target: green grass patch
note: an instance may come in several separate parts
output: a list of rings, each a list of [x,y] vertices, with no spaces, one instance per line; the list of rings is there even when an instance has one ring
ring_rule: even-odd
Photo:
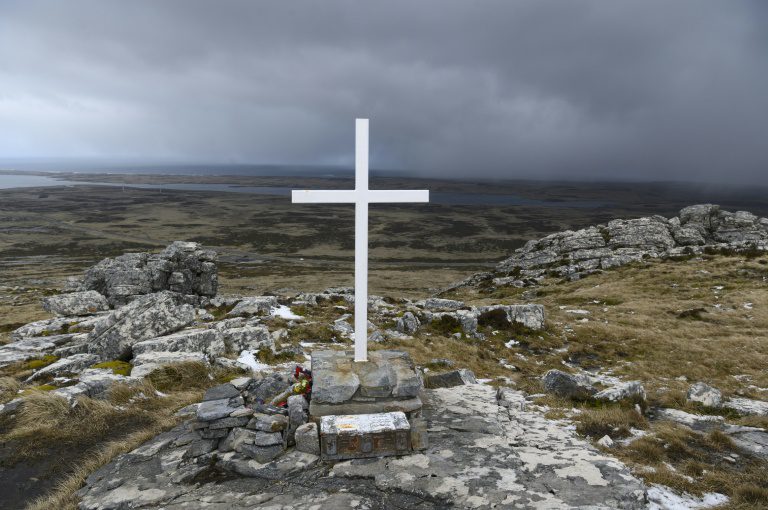
[[[90,368],[103,369],[111,369],[115,375],[129,376],[133,367],[130,363],[124,361],[116,360],[112,360],[114,361],[101,362],[94,365]]]
[[[25,369],[30,369],[37,370],[45,367],[59,360],[58,356],[50,355],[46,355],[41,358],[27,361],[25,365]]]

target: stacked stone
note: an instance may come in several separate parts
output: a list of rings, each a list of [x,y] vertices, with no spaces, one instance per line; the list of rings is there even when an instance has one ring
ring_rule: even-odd
[[[314,418],[331,415],[366,414],[400,411],[411,417],[418,416],[422,407],[422,402],[419,395],[423,385],[421,377],[407,353],[400,351],[383,350],[370,352],[368,362],[355,362],[351,351],[327,351],[316,351],[312,353],[313,387],[309,411]]]
[[[81,282],[73,282],[67,290],[74,291],[96,291],[104,296],[112,307],[122,306],[139,296],[167,290],[187,296],[190,302],[199,303],[201,298],[209,298],[216,295],[218,285],[216,261],[218,256],[215,251],[203,249],[198,243],[175,241],[159,254],[143,253],[129,253],[113,258],[107,258],[87,270]]]
[[[191,430],[195,439],[190,443],[186,454],[187,458],[232,452],[261,463],[267,463],[279,457],[288,447],[296,445],[297,450],[315,454],[319,453],[319,438],[316,427],[306,427],[308,416],[308,402],[302,394],[289,396],[287,409],[269,404],[273,397],[285,391],[293,382],[287,374],[274,373],[260,379],[242,378],[209,389],[197,409],[196,421],[191,424]]]

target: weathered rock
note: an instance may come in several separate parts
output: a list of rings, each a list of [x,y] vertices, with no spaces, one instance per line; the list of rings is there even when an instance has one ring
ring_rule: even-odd
[[[0,366],[4,366],[13,363],[38,358],[53,351],[58,347],[70,343],[76,335],[70,334],[59,335],[40,337],[26,337],[21,340],[0,346]]]
[[[286,441],[288,446],[295,444],[295,432],[303,424],[307,423],[309,404],[303,395],[293,395],[288,398],[287,402],[289,423],[286,433]]]
[[[205,354],[201,352],[170,352],[154,351],[140,354],[134,357],[131,361],[133,368],[131,372],[132,377],[138,378],[142,378],[165,365],[169,365],[192,362],[207,365],[208,360]]]
[[[289,423],[289,419],[287,416],[279,414],[264,414],[258,413],[253,416],[247,425],[248,429],[264,431],[265,432],[280,432],[288,428]]]
[[[434,374],[429,373],[425,376],[424,381],[425,387],[430,389],[451,387],[469,384],[476,384],[477,381],[473,372],[467,369],[459,369],[446,372]]]
[[[411,428],[410,432],[411,446],[413,451],[422,451],[428,449],[429,445],[428,434],[428,424],[426,420],[422,418],[415,418],[410,421]]]
[[[282,373],[272,373],[264,376],[260,379],[254,379],[249,385],[246,390],[247,394],[246,398],[249,403],[268,403],[277,395],[288,389],[293,383],[292,376]]]
[[[523,305],[499,305],[487,306],[478,308],[478,324],[482,325],[487,321],[493,323],[497,328],[510,327],[518,324],[523,326],[532,330],[540,330],[544,328],[545,322],[545,311],[543,305],[533,304],[525,304]]]
[[[202,422],[206,422],[229,417],[232,412],[244,403],[242,397],[238,397],[231,398],[224,398],[216,400],[204,401],[198,406],[197,413],[197,419]]]
[[[114,374],[111,370],[105,369],[86,369],[78,376],[78,381],[75,385],[59,388],[51,391],[50,394],[59,395],[71,401],[80,396],[85,396],[93,398],[103,398],[111,386],[117,383],[121,383],[130,384],[137,380],[133,377],[123,376],[118,374]]]
[[[638,381],[630,381],[628,382],[620,383],[597,393],[592,396],[597,400],[616,402],[623,400],[645,401],[646,397],[643,385]]]
[[[322,416],[330,414],[347,414],[384,412],[385,408],[391,410],[414,411],[414,406],[421,405],[417,395],[423,386],[421,378],[407,353],[399,351],[378,350],[370,352],[368,362],[354,362],[353,353],[349,351],[314,351],[312,355],[313,389],[309,413],[314,416]]]
[[[597,443],[605,448],[610,448],[614,446],[614,442],[609,435],[605,435],[597,441]]]
[[[412,335],[418,330],[421,324],[418,318],[411,312],[405,312],[402,316],[397,319],[396,324],[396,329],[401,333]]]
[[[132,346],[139,342],[172,333],[191,323],[194,319],[194,308],[187,304],[181,304],[180,295],[166,291],[141,297],[121,308],[112,312],[104,319],[98,322],[88,336],[89,352],[100,355],[104,359],[114,359],[130,355]]]
[[[76,316],[89,315],[108,310],[109,306],[105,297],[96,291],[91,290],[89,291],[77,292],[48,297],[43,299],[43,309],[59,316]]]
[[[722,404],[723,406],[734,410],[743,415],[751,415],[768,416],[768,402],[744,398],[733,397],[727,400]]]
[[[245,317],[259,315],[265,315],[269,314],[270,310],[279,306],[278,299],[274,296],[254,296],[242,298],[228,314],[228,316],[240,316]]]
[[[210,388],[204,393],[203,401],[218,400],[222,399],[235,397],[240,396],[239,390],[229,383],[226,383]]]
[[[309,422],[298,427],[295,432],[295,438],[296,450],[315,455],[320,455],[320,444],[317,424],[313,422]]]
[[[255,352],[261,349],[267,349],[274,350],[275,343],[267,327],[263,325],[248,325],[241,327],[224,329],[221,334],[225,346],[228,352],[239,353],[245,350]]]
[[[85,290],[94,290],[105,296],[110,304],[114,306],[124,305],[138,296],[168,290],[184,295],[205,296],[215,296],[217,289],[216,253],[209,250],[203,250],[198,243],[175,241],[159,254],[139,253],[128,253],[113,259],[109,258],[103,260],[85,272],[80,289]]]
[[[436,312],[449,312],[458,310],[467,306],[463,302],[454,300],[437,298],[428,298],[421,304],[425,309]]]
[[[79,373],[85,369],[97,363],[101,359],[97,356],[92,354],[76,354],[69,357],[61,359],[47,366],[40,369],[28,378],[27,383],[45,376],[56,376],[66,374],[74,374]]]
[[[687,394],[687,400],[700,403],[708,407],[712,407],[716,408],[721,406],[722,400],[722,395],[719,390],[702,382],[698,382],[691,386]]]
[[[152,352],[184,352],[203,353],[211,357],[222,356],[226,350],[224,342],[220,336],[215,330],[209,329],[191,329],[177,332],[173,334],[150,339],[133,344],[132,351],[134,355],[142,354]]]
[[[580,400],[591,397],[596,391],[592,386],[588,377],[582,374],[574,375],[563,372],[559,370],[549,370],[542,378],[542,383],[544,388],[547,392],[552,393],[565,398]]]
[[[184,458],[194,458],[211,452],[216,449],[219,441],[218,439],[200,439],[191,443],[188,447],[184,455]]]
[[[707,431],[715,429],[719,429],[723,426],[725,421],[722,416],[702,415],[692,414],[676,409],[660,408],[653,411],[657,419],[672,421],[686,426],[692,429],[702,431]]]
[[[238,449],[234,450],[263,464],[272,461],[284,451],[283,445],[264,446],[260,446],[248,444],[243,444]]]
[[[427,510],[446,508],[601,508],[638,510],[646,508],[645,488],[621,462],[598,451],[561,423],[548,420],[537,410],[522,411],[525,395],[506,388],[502,399],[509,408],[498,406],[493,387],[478,384],[428,391],[424,411],[431,428],[429,450],[403,457],[344,461],[332,467],[317,465],[317,456],[291,450],[269,462],[263,463],[232,451],[218,455],[216,467],[254,478],[246,481],[233,477],[188,483],[204,466],[183,462],[182,454],[186,446],[174,446],[175,440],[188,432],[182,427],[161,435],[132,452],[120,456],[90,476],[78,493],[82,509],[148,508],[195,509],[201,506],[239,510],[269,506],[302,510],[313,508],[416,508]],[[469,418],[476,420],[472,431],[456,430]]]

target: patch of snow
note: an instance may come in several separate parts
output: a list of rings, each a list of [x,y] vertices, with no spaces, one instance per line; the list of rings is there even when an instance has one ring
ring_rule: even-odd
[[[480,384],[485,384],[489,383],[493,381],[493,379],[477,379],[477,382]]]
[[[294,320],[303,319],[303,317],[293,313],[288,306],[282,305],[272,308],[270,311],[270,316],[282,318],[288,320]]]
[[[253,351],[243,350],[236,361],[249,367],[252,371],[256,372],[266,370],[271,368],[271,366],[267,364],[261,362],[256,359],[254,355]]]
[[[753,303],[749,302],[743,304],[743,308],[750,310],[753,308]]]
[[[681,510],[700,509],[712,507],[724,504],[728,501],[728,497],[722,494],[716,493],[705,493],[702,498],[697,498],[688,494],[678,495],[673,492],[667,487],[659,485],[652,485],[647,492],[649,504],[648,510]]]
[[[506,348],[511,348],[514,346],[519,345],[519,341],[515,340],[516,339],[512,339],[510,340],[504,344]]]
[[[589,311],[581,309],[574,309],[572,310],[566,310],[566,313],[574,314],[579,315],[589,315],[590,313]]]

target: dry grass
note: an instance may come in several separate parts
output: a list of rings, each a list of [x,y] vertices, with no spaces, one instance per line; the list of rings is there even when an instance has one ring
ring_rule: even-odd
[[[645,429],[648,424],[644,417],[633,408],[612,404],[591,408],[587,407],[581,408],[581,412],[574,417],[577,423],[577,432],[597,440],[606,435],[614,439],[623,438],[630,436],[630,428]]]
[[[73,406],[63,398],[49,393],[37,391],[29,393],[24,404],[13,417],[4,421],[0,441],[13,446],[14,458],[4,460],[10,463],[40,460],[54,452],[57,456],[69,459],[64,476],[53,491],[35,501],[30,508],[76,508],[74,493],[81,485],[87,475],[119,454],[132,450],[145,441],[177,424],[180,420],[173,414],[180,408],[200,400],[205,389],[243,374],[239,372],[209,367],[199,363],[184,363],[164,367],[152,373],[141,383],[113,385],[104,399],[78,398]],[[13,378],[2,378],[3,383],[13,389],[18,382]]]
[[[0,377],[0,403],[4,403],[9,401],[16,397],[19,391],[22,387],[22,384],[16,379],[12,377]]]

